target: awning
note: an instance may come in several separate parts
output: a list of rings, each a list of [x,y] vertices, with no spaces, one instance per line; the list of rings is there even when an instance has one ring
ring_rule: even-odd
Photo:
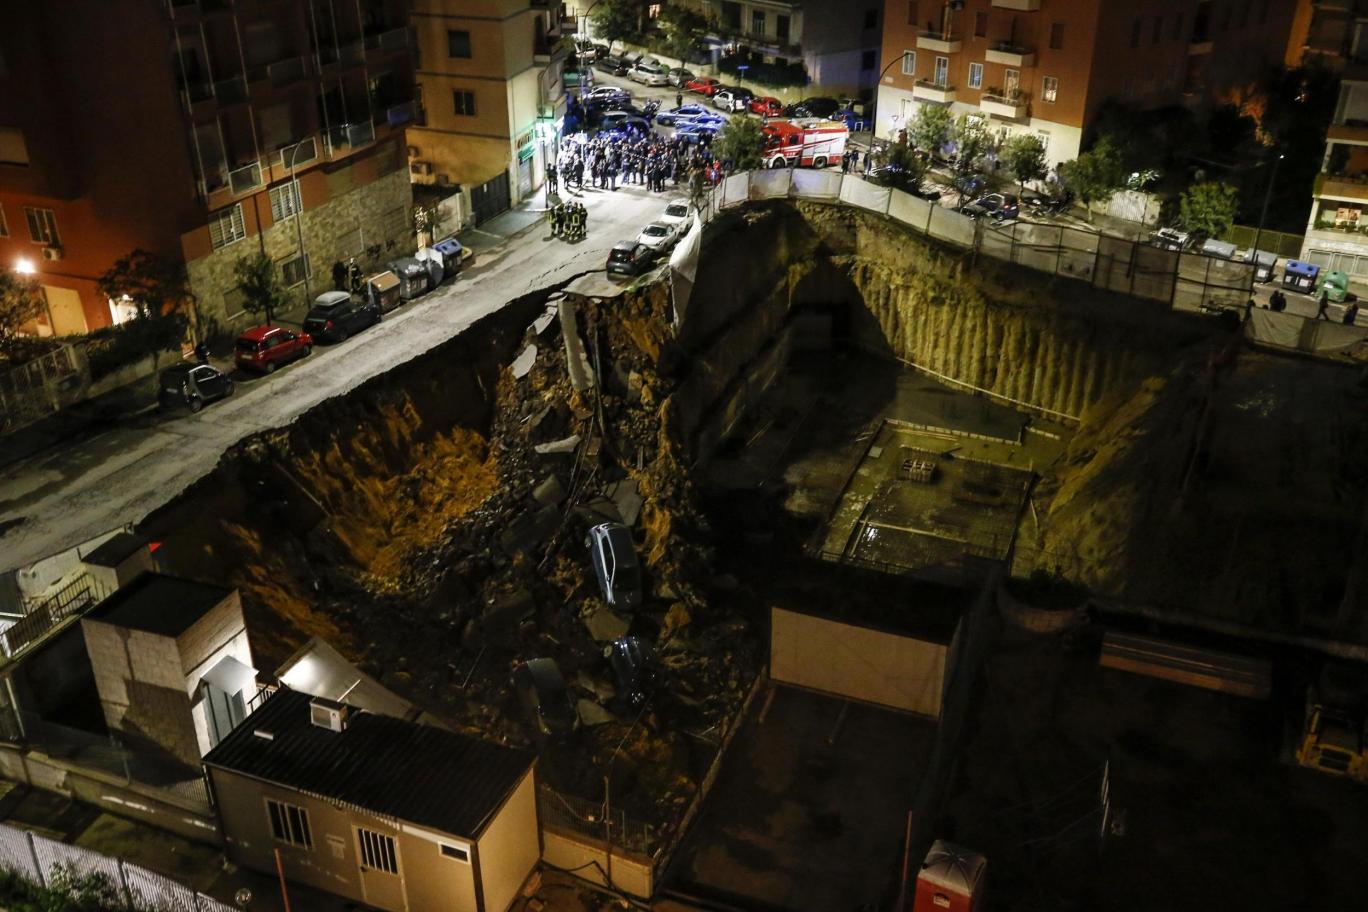
[[[219,690],[230,695],[245,691],[254,696],[256,688],[256,670],[242,663],[231,656],[226,656],[207,671],[201,678],[201,682],[210,684]]]
[[[382,293],[391,289],[398,287],[400,281],[397,275],[390,270],[370,276],[365,281],[378,292]]]

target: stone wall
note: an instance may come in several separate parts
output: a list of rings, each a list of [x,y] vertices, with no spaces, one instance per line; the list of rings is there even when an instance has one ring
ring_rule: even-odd
[[[216,322],[222,331],[231,331],[252,325],[260,319],[243,311],[234,292],[237,286],[233,268],[240,258],[254,255],[264,245],[265,252],[279,263],[294,257],[299,249],[298,236],[301,230],[312,270],[311,289],[314,294],[331,289],[331,264],[354,255],[364,260],[366,248],[377,244],[383,248],[383,260],[410,254],[416,245],[409,221],[413,193],[406,169],[391,161],[392,169],[368,183],[354,186],[356,164],[328,174],[330,201],[302,213],[297,227],[295,218],[286,219],[263,232],[222,248],[187,264],[192,290],[197,297],[205,320]],[[302,298],[302,285],[292,289],[295,295]]]

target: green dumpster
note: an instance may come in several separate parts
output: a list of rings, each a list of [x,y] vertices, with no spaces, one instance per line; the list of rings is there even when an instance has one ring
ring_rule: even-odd
[[[1339,303],[1344,302],[1349,294],[1349,278],[1347,274],[1341,271],[1329,271],[1324,273],[1316,293],[1325,292],[1329,301]]]

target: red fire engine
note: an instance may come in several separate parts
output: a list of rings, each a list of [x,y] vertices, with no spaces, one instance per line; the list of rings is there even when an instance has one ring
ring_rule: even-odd
[[[770,120],[764,128],[766,143],[764,153],[764,165],[769,168],[792,167],[796,161],[799,166],[822,168],[841,159],[845,152],[849,133],[848,127],[840,122],[814,119],[796,119],[792,120]]]

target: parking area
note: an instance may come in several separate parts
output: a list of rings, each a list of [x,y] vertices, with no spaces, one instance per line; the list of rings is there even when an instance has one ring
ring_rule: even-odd
[[[666,877],[671,892],[746,908],[825,912],[887,903],[896,891],[906,817],[927,762],[937,726],[928,720],[787,687],[776,687],[756,700],[722,767],[715,786]]]

